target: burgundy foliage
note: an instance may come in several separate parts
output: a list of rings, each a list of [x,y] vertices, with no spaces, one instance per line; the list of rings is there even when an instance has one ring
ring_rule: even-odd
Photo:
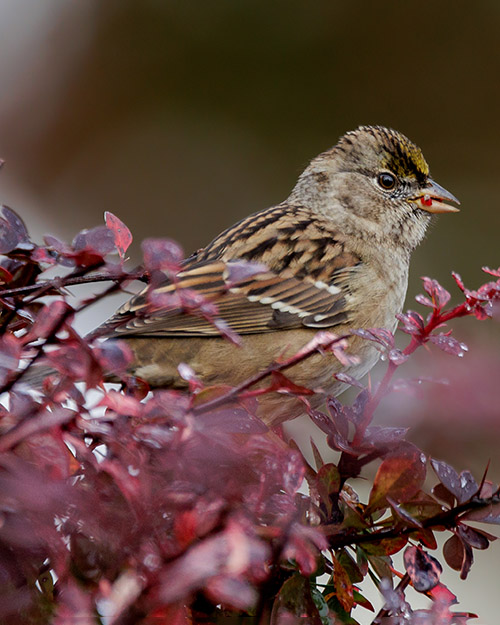
[[[277,363],[237,388],[203,386],[186,364],[180,370],[192,389],[186,394],[167,390],[150,392],[146,383],[126,373],[133,356],[125,344],[80,336],[72,324],[76,315],[99,300],[139,279],[151,285],[147,299],[153,308],[183,307],[185,314],[203,315],[233,342],[239,339],[217,317],[217,305],[194,292],[163,296],[153,291],[165,278],[175,281],[183,260],[181,248],[170,240],[150,239],[143,243],[144,266],[130,271],[124,265],[132,234],[118,218],[107,212],[104,226],[80,232],[70,244],[46,236],[44,245],[33,244],[19,215],[4,206],[0,218],[0,383],[3,399],[0,409],[0,621],[6,625],[21,623],[144,624],[236,623],[311,624],[406,623],[413,625],[464,624],[474,615],[452,611],[457,597],[440,582],[442,564],[429,552],[437,550],[436,532],[448,532],[441,559],[465,578],[472,566],[474,549],[486,549],[495,537],[469,523],[500,524],[500,488],[483,477],[479,484],[468,470],[460,473],[439,459],[432,459],[406,439],[407,428],[375,426],[373,416],[382,398],[391,391],[394,373],[425,343],[459,357],[468,348],[452,336],[445,324],[458,317],[488,318],[500,300],[500,271],[484,269],[494,279],[474,291],[466,289],[458,275],[454,275],[463,301],[449,308],[450,294],[434,280],[425,277],[418,303],[431,309],[426,317],[412,310],[400,316],[401,330],[410,337],[404,350],[396,348],[393,335],[382,329],[358,330],[356,334],[376,344],[387,360],[382,382],[373,389],[342,373],[336,377],[360,391],[351,406],[329,397],[324,410],[311,409],[311,390],[294,385],[285,374],[290,366],[320,351],[330,350],[347,363],[346,339],[324,331],[292,358]],[[315,466],[309,464],[296,444],[269,430],[256,416],[257,394],[276,391],[300,396],[310,418],[324,434],[331,452],[325,460],[312,441]],[[72,306],[67,300],[65,286],[103,282],[101,294]],[[367,502],[360,501],[350,482],[368,467],[377,468]],[[369,575],[382,594],[384,606],[377,614],[358,586]],[[266,268],[236,262],[228,268],[228,284],[234,284]],[[410,586],[429,598],[430,609],[413,610],[404,592]],[[40,364],[50,365],[52,372],[43,375],[41,392],[31,387],[30,377]],[[430,465],[438,481],[430,493],[424,487]],[[398,571],[391,556],[403,552],[404,570]],[[58,277],[45,278],[45,270],[56,267]],[[111,374],[122,386],[104,383]]]

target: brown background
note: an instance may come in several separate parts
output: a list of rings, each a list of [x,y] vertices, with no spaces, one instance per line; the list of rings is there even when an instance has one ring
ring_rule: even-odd
[[[419,290],[419,275],[432,275],[452,289],[451,270],[459,271],[471,287],[482,282],[481,265],[500,266],[500,213],[498,205],[500,66],[500,1],[491,0],[472,3],[461,0],[388,1],[383,3],[345,1],[245,0],[81,0],[75,3],[64,0],[0,0],[0,156],[7,161],[0,177],[0,200],[18,210],[35,233],[50,232],[70,239],[79,229],[102,223],[102,212],[109,209],[123,219],[134,233],[133,256],[138,260],[139,242],[146,236],[170,236],[180,241],[188,252],[206,243],[223,228],[251,212],[283,200],[308,160],[337,141],[338,136],[362,123],[385,124],[403,131],[423,148],[436,180],[462,199],[462,213],[440,218],[414,257],[408,304]],[[458,334],[476,346],[475,355],[453,363],[448,355],[439,362],[437,373],[458,380],[450,402],[437,400],[434,391],[413,409],[415,439],[436,455],[450,460],[460,469],[473,464],[478,476],[490,456],[494,473],[499,474],[498,444],[500,433],[500,334],[498,321],[480,325],[472,322],[459,326]],[[472,581],[480,587],[473,606],[464,598],[464,607],[484,613],[492,575],[472,569]],[[424,354],[415,375],[428,373],[429,362]],[[390,405],[385,418],[398,419],[401,415]],[[455,580],[452,587],[464,596],[465,587]],[[482,559],[493,562],[495,548]],[[478,358],[480,342],[488,357]],[[460,454],[451,454],[450,439]]]

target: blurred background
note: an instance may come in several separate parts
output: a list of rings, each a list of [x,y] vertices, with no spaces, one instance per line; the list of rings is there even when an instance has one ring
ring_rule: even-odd
[[[402,131],[423,148],[435,179],[461,199],[462,212],[439,219],[414,257],[407,305],[420,290],[419,275],[436,277],[459,298],[449,271],[458,271],[471,288],[486,280],[480,266],[500,266],[498,186],[500,122],[497,105],[500,100],[500,2],[488,0],[473,5],[463,0],[373,3],[281,0],[216,0],[212,2],[169,0],[40,0],[0,0],[0,156],[7,161],[0,175],[0,200],[20,213],[37,238],[48,232],[69,240],[82,228],[102,224],[104,210],[112,211],[128,224],[134,235],[132,258],[139,261],[139,242],[147,236],[169,236],[181,242],[187,253],[205,244],[223,228],[254,211],[284,200],[308,160],[335,143],[340,135],[360,124],[384,124]],[[427,451],[461,468],[475,467],[477,480],[490,457],[493,477],[500,478],[498,446],[500,439],[500,323],[467,321],[456,325],[456,335],[470,344],[471,353],[463,359],[419,357],[411,374],[441,375],[451,380],[447,392],[430,390],[405,413],[404,421],[413,424],[413,439]],[[495,625],[494,604],[498,582],[485,568],[475,567],[465,585],[452,574],[450,584],[463,600],[462,608],[480,612],[482,625]],[[380,419],[397,420],[398,411],[390,404]],[[111,312],[107,309],[86,322],[92,328]],[[481,559],[493,566],[496,545]]]

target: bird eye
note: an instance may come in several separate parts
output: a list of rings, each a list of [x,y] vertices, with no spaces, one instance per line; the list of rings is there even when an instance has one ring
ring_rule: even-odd
[[[393,189],[396,185],[397,179],[393,174],[385,172],[380,174],[377,179],[378,184],[384,189],[387,190]]]

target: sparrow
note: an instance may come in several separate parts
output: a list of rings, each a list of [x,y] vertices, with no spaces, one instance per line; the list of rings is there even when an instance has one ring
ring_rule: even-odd
[[[188,258],[176,278],[156,286],[158,292],[175,294],[180,289],[193,289],[215,303],[219,317],[241,338],[239,347],[223,337],[216,326],[201,315],[188,314],[182,309],[150,309],[147,289],[130,299],[100,329],[100,336],[125,340],[135,356],[129,372],[147,381],[151,387],[186,389],[189,383],[179,374],[179,365],[184,362],[205,385],[237,385],[278,360],[294,355],[322,329],[346,336],[354,329],[385,328],[393,333],[397,324],[396,314],[402,311],[407,289],[410,256],[422,240],[433,214],[455,212],[459,200],[432,179],[421,149],[400,132],[380,126],[363,126],[342,136],[336,145],[311,160],[285,202],[252,214],[218,235],[211,243]],[[348,340],[348,353],[356,356],[357,362],[346,367],[331,353],[317,353],[286,371],[286,375],[294,384],[316,390],[314,402],[321,402],[327,394],[337,396],[346,386],[333,377],[341,371],[359,379],[373,367],[380,355],[373,343],[353,334]],[[295,397],[274,391],[258,397],[258,415],[267,425],[274,426],[304,413],[304,405]],[[257,263],[267,268],[234,285],[227,285],[231,264],[242,261]]]

